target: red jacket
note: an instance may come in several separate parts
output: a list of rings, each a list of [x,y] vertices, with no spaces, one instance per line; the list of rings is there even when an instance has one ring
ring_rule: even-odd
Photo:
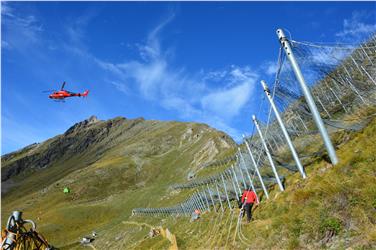
[[[244,203],[246,197],[246,204],[251,203],[256,203],[254,202],[258,203],[257,198],[255,192],[254,192],[251,190],[245,190],[243,193],[241,200],[242,203]]]

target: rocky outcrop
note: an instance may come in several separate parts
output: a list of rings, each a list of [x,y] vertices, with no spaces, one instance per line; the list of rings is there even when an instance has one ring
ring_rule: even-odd
[[[14,176],[19,174],[25,170],[30,169],[39,169],[49,167],[50,164],[61,159],[77,156],[87,150],[90,146],[99,144],[103,140],[110,134],[111,129],[121,125],[127,119],[123,118],[116,118],[105,122],[98,120],[95,116],[91,116],[90,118],[75,124],[71,127],[62,135],[57,136],[43,143],[41,148],[43,149],[33,154],[26,154],[25,156],[13,161],[9,162],[12,157],[12,154],[8,154],[5,158],[2,159],[2,181],[5,181]],[[22,151],[26,151],[38,144],[34,144],[21,150]]]

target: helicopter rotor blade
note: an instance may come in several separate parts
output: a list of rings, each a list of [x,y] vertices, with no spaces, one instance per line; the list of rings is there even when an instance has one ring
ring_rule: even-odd
[[[58,90],[47,90],[43,91],[40,92],[44,93],[51,92],[56,92]]]
[[[63,90],[66,83],[65,80],[62,85],[61,90]]]

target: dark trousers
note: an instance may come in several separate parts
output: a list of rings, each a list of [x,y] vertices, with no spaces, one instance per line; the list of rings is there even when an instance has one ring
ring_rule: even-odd
[[[253,203],[246,203],[244,206],[245,212],[247,215],[247,222],[251,222],[250,221],[252,217],[252,211]],[[244,214],[243,215],[244,217]]]

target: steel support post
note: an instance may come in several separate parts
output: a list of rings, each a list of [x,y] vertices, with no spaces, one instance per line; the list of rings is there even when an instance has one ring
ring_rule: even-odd
[[[215,183],[217,194],[220,204],[222,212],[224,212],[224,209],[221,198],[218,187],[217,183]]]
[[[235,181],[231,173],[231,171],[232,170],[228,169],[228,173],[227,173],[230,178],[231,178],[231,182],[235,193],[236,195],[236,200],[239,200],[239,195],[237,191],[237,189],[234,182]]]
[[[367,103],[362,96],[355,86],[352,84],[351,79],[344,77],[341,76],[341,78],[346,84],[350,85],[350,87],[359,97],[366,106],[367,104]]]
[[[205,208],[205,210],[209,210],[209,205],[208,207],[204,200],[200,192],[196,193],[198,194],[200,200],[204,206]]]
[[[244,140],[249,154],[255,170],[260,182],[265,195],[267,198],[268,199],[269,199],[269,195],[264,183],[261,175],[256,162],[254,158],[253,154],[247,141],[244,135],[243,136]]]
[[[247,165],[246,167],[245,161],[241,152],[238,147],[239,154],[245,168],[246,173],[248,178],[250,182],[250,183],[253,193],[254,191],[258,200],[258,196],[254,186],[253,182],[249,173],[247,170]],[[248,189],[249,191],[249,188]]]
[[[306,176],[305,172],[295,148],[288,133],[280,115],[272,97],[265,81],[261,81],[262,85],[262,86],[267,97],[274,112],[276,118],[279,124],[283,134],[289,147],[296,164],[298,169],[300,172],[304,180]]]
[[[203,208],[201,203],[199,201],[196,192],[193,196],[194,199],[196,203],[197,208],[201,210],[202,211],[204,211],[204,208]]]
[[[319,130],[322,137],[330,158],[333,165],[335,165],[338,163],[338,159],[335,150],[328,133],[325,127],[314,101],[309,89],[302,74],[299,66],[295,58],[289,42],[286,37],[282,29],[278,29],[277,34],[280,42],[285,51],[286,55],[288,58],[294,71],[296,77],[299,83],[308,105],[311,111],[314,120]]]
[[[232,208],[229,198],[227,191],[227,190],[224,178],[222,174],[221,173],[221,177],[225,192],[227,201],[228,203],[229,209],[232,210]]]
[[[209,202],[205,191],[203,187],[203,192],[202,190],[203,194],[203,195],[205,199],[208,209],[209,213],[211,211],[210,208]]]
[[[360,66],[361,68],[365,73],[370,80],[376,85],[376,82],[366,70],[362,65]]]
[[[217,212],[215,203],[213,197],[211,193],[211,191],[208,184],[207,183],[207,187],[210,198],[214,208],[214,211]]]
[[[339,102],[346,113],[348,112],[345,107],[341,100],[340,99],[331,87],[329,88],[330,90],[337,100]]]
[[[274,134],[273,136],[274,132],[273,132],[272,136],[270,136],[271,139],[276,147],[277,152],[279,149],[279,145],[276,140]]]
[[[330,119],[331,117],[331,115],[330,114],[325,107],[325,106],[322,102],[318,95],[316,97],[319,103],[323,109],[326,114],[327,114]]]
[[[300,121],[302,124],[306,132],[307,130],[308,132],[308,129],[304,121],[299,113],[297,113],[297,116]]]
[[[197,192],[196,194],[195,192],[193,196],[197,204],[199,210],[200,209],[202,211],[204,211],[204,209],[202,205],[199,201],[199,200],[197,196]]]
[[[192,208],[192,212],[196,209],[198,208],[196,203],[194,199],[193,200],[193,196],[189,199],[191,199]]]
[[[237,178],[236,173],[234,169],[234,167],[232,164],[231,169],[231,170],[235,179],[236,185],[238,188],[239,193],[242,193],[242,189],[240,187],[239,182]]]
[[[241,168],[240,160],[238,156],[237,159],[238,157],[238,165],[239,171],[241,175],[243,184],[244,185],[244,189],[247,189],[247,185],[242,171]]]
[[[255,116],[254,114],[253,117],[252,116],[256,128],[258,132],[260,138],[263,146],[267,155],[268,159],[270,163],[275,176],[278,184],[281,191],[284,191],[284,188],[281,182],[278,174],[276,169],[272,158],[269,150],[264,140],[264,138],[261,131],[259,127],[259,125]]]
[[[203,209],[202,211],[206,211],[207,209],[205,202],[203,201],[200,194],[198,193],[200,192],[196,192],[196,196],[199,202]]]
[[[197,210],[197,205],[194,199],[193,200],[193,196],[191,196],[190,199],[191,204],[192,208],[192,210],[193,212],[196,208]]]
[[[184,215],[185,213],[185,211],[182,203],[180,203],[179,206],[179,211],[180,215]]]
[[[186,206],[187,215],[190,215],[192,211],[189,201],[187,199],[186,203],[185,207]]]
[[[191,197],[188,201],[190,212],[191,214],[194,210],[194,205],[192,200]]]
[[[198,205],[195,199],[194,198],[193,194],[191,198],[192,199],[193,209],[194,210],[199,209]]]
[[[187,216],[190,215],[191,211],[189,205],[189,204],[186,200],[184,207],[185,205],[186,213]]]
[[[361,48],[363,52],[366,56],[367,57],[369,62],[373,65],[373,63],[371,59],[368,55],[366,51],[364,49],[362,44],[361,47]]]

